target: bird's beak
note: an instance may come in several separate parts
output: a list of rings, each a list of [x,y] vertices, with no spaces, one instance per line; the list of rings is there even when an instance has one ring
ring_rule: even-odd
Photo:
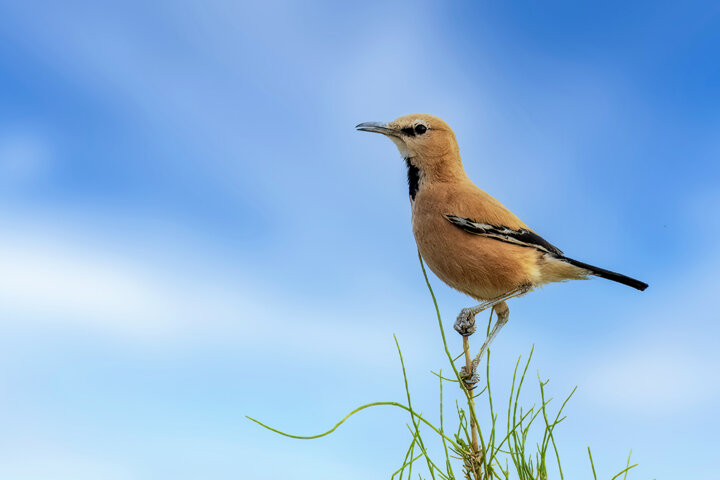
[[[393,128],[389,128],[386,123],[378,122],[366,122],[358,124],[355,128],[360,131],[372,132],[379,133],[386,135],[395,136],[399,136],[399,132]]]

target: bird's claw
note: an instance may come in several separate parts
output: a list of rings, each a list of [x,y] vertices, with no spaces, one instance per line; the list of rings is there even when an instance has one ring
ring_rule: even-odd
[[[454,329],[462,336],[469,336],[476,332],[475,315],[470,308],[466,308],[461,310],[454,325]]]
[[[476,372],[474,367],[472,373],[469,374],[466,367],[464,365],[460,370],[460,376],[468,388],[471,389],[475,386],[474,385],[480,381],[480,376]]]

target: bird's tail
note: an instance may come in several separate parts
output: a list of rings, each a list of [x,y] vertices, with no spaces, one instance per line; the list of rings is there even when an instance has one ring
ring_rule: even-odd
[[[562,257],[563,260],[570,264],[588,271],[593,275],[613,281],[629,286],[638,290],[643,291],[648,287],[648,284],[633,278],[595,266],[590,265],[567,257]]]

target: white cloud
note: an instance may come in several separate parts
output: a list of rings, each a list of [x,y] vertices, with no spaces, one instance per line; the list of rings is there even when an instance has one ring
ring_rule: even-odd
[[[306,359],[317,358],[384,365],[388,356],[394,357],[394,346],[387,332],[365,327],[364,312],[341,301],[329,299],[305,299],[290,291],[279,291],[276,286],[260,284],[245,276],[241,266],[223,266],[223,270],[203,267],[203,262],[215,263],[206,252],[204,258],[191,251],[184,251],[170,262],[153,261],[122,248],[110,239],[98,240],[80,239],[76,229],[71,241],[59,231],[46,227],[32,227],[4,222],[8,233],[0,242],[0,327],[29,329],[53,325],[63,330],[75,331],[124,340],[140,345],[209,344],[231,342],[246,352],[266,353],[270,349]],[[170,239],[159,238],[151,249],[159,253]],[[392,309],[383,309],[384,314],[395,317],[398,312]],[[368,352],[369,345],[381,348],[381,352]]]
[[[0,264],[4,265],[0,273],[0,311],[4,312],[5,322],[11,321],[13,314],[41,318],[47,321],[66,319],[79,324],[105,325],[116,330],[151,332],[181,312],[167,300],[171,293],[166,286],[152,278],[150,272],[144,271],[125,259],[104,255],[85,246],[61,245],[51,240],[53,235],[46,235],[44,240],[17,237],[0,239]]]
[[[115,480],[138,478],[123,466],[117,465],[105,460],[60,446],[40,447],[34,445],[19,452],[16,447],[10,452],[6,451],[0,455],[0,477],[9,479],[40,480],[52,479],[57,480],[94,480],[98,479]]]

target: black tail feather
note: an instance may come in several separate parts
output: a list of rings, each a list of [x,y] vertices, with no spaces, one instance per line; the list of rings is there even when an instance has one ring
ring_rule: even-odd
[[[593,275],[613,281],[629,286],[638,290],[643,291],[648,287],[648,284],[621,274],[598,267],[594,266],[572,259],[565,257],[560,257],[565,261],[575,266],[589,271]]]

